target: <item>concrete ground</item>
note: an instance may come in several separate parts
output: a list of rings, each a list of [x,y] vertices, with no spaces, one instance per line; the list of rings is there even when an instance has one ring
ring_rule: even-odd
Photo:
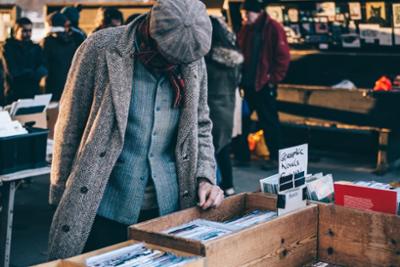
[[[53,211],[47,203],[49,180],[48,176],[43,176],[31,181],[31,183],[20,186],[16,194],[14,216],[14,225],[12,237],[12,245],[11,266],[26,266],[40,263],[46,260],[46,254],[48,233]],[[333,174],[335,180],[373,180],[385,182],[398,181],[399,171],[392,171],[382,176],[377,176],[372,173],[374,167],[369,163],[350,155],[338,155],[328,157],[321,155],[319,162],[311,162],[309,165],[309,173],[321,172]],[[236,188],[238,192],[255,191],[259,185],[258,180],[274,173],[274,171],[264,172],[260,167],[261,161],[253,161],[249,167],[234,168],[234,175]]]

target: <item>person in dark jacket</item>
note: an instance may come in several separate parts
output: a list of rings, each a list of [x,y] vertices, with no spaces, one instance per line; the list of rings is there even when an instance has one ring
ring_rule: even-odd
[[[53,94],[52,101],[59,101],[61,97],[71,63],[77,47],[73,39],[65,30],[65,24],[68,23],[68,19],[60,13],[56,12],[49,15],[47,22],[49,27],[47,37],[43,40],[42,44],[44,55],[44,59],[49,72],[46,82],[45,89],[46,93],[50,93]]]
[[[277,168],[278,152],[282,145],[281,127],[278,116],[276,99],[277,95],[277,85],[285,76],[289,66],[290,60],[290,53],[284,29],[278,22],[274,20],[266,13],[265,9],[267,5],[265,1],[251,0],[246,0],[243,5],[245,13],[244,24],[238,35],[239,44],[245,57],[242,85],[245,91],[245,98],[248,102],[251,110],[256,110],[259,121],[259,126],[263,129],[265,138],[270,154],[270,160],[262,168],[267,170]]]
[[[65,28],[66,26],[66,31],[72,38],[77,46],[78,48],[86,38],[87,37],[85,33],[82,29],[79,28],[79,23],[81,7],[80,5],[79,5],[75,7],[69,6],[70,7],[65,7],[61,10],[61,14],[65,15],[69,21],[69,23],[67,22]]]
[[[232,166],[230,156],[230,145],[232,138],[235,102],[235,92],[238,87],[240,79],[240,68],[243,61],[243,57],[236,45],[236,39],[235,34],[229,31],[224,19],[211,16],[210,18],[213,26],[212,43],[211,49],[206,59],[208,78],[208,102],[210,110],[210,117],[213,123],[212,135],[215,148],[217,162],[222,178],[220,186],[224,191],[227,196],[231,195],[235,193],[233,183]]]
[[[92,33],[97,32],[97,31],[111,27],[117,27],[123,25],[124,21],[122,12],[121,12],[117,9],[113,7],[103,7],[98,10],[97,19],[97,26],[93,31]]]
[[[47,73],[47,71],[44,65],[42,51],[39,45],[34,44],[31,40],[32,30],[32,22],[27,18],[24,17],[17,20],[13,30],[13,35],[11,38],[7,39],[1,50],[1,62],[5,80],[4,85],[4,92],[5,104],[9,104],[21,98],[32,98],[37,94],[41,94],[39,85],[40,81]]]

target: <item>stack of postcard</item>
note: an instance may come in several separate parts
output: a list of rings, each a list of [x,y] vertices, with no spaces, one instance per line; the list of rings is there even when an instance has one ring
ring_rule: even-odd
[[[323,175],[322,173],[317,173],[319,174],[312,175],[306,178],[306,182],[308,199],[316,201],[329,203],[334,201],[334,185],[333,178],[332,174]]]
[[[269,221],[277,217],[277,212],[275,211],[268,211],[254,210],[245,215],[244,216],[235,218],[224,222],[224,224],[230,226],[234,227],[238,229],[244,229],[249,227],[260,223],[263,222]]]
[[[291,180],[286,178],[290,176],[284,176],[277,174],[271,176],[260,180],[260,185],[263,192],[269,193],[276,194],[287,189],[286,187],[292,188],[297,187],[295,183],[302,184],[304,180],[307,188],[307,195],[308,199],[316,201],[325,202],[332,202],[334,193],[333,178],[331,174],[324,175],[320,173],[312,175],[309,174],[305,176],[305,180],[301,179],[301,177],[304,173],[294,174],[294,182],[290,183],[286,182],[286,180],[290,181]]]
[[[99,255],[86,259],[86,266],[91,267],[107,267],[111,266],[126,267],[134,267],[138,266],[143,267],[148,267],[181,266],[190,262],[197,258],[195,257],[183,257],[175,255],[171,253],[151,249],[146,247],[144,243],[139,243],[115,250]]]
[[[190,239],[201,241],[209,241],[229,234],[252,226],[257,224],[271,220],[277,216],[277,211],[268,211],[254,210],[242,216],[233,218],[233,219],[223,222],[218,222],[202,219],[197,219],[185,224],[164,231],[164,233]]]
[[[223,224],[201,219],[197,219],[190,222],[164,231],[164,233],[190,239],[202,241],[207,241],[215,239],[219,237],[224,236],[233,232],[233,229],[225,226]]]

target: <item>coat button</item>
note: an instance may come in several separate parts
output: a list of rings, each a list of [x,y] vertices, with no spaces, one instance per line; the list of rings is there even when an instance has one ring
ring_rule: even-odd
[[[62,227],[62,231],[66,233],[70,231],[70,227],[67,225],[63,225]]]
[[[182,196],[185,198],[189,197],[190,195],[189,191],[186,190],[184,191]]]
[[[105,151],[101,153],[100,156],[101,158],[105,157],[106,153]]]
[[[85,186],[84,186],[80,188],[80,192],[83,194],[86,194],[88,192],[88,188]]]

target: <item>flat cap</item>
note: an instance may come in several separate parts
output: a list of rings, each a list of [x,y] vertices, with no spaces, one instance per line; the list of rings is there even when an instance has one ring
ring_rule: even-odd
[[[206,55],[209,51],[211,46],[212,28],[211,22],[204,4],[198,0],[159,0],[154,5],[151,11],[150,16],[149,33],[151,37],[157,44],[160,53],[168,60],[172,63],[179,64],[186,64],[197,60]]]

